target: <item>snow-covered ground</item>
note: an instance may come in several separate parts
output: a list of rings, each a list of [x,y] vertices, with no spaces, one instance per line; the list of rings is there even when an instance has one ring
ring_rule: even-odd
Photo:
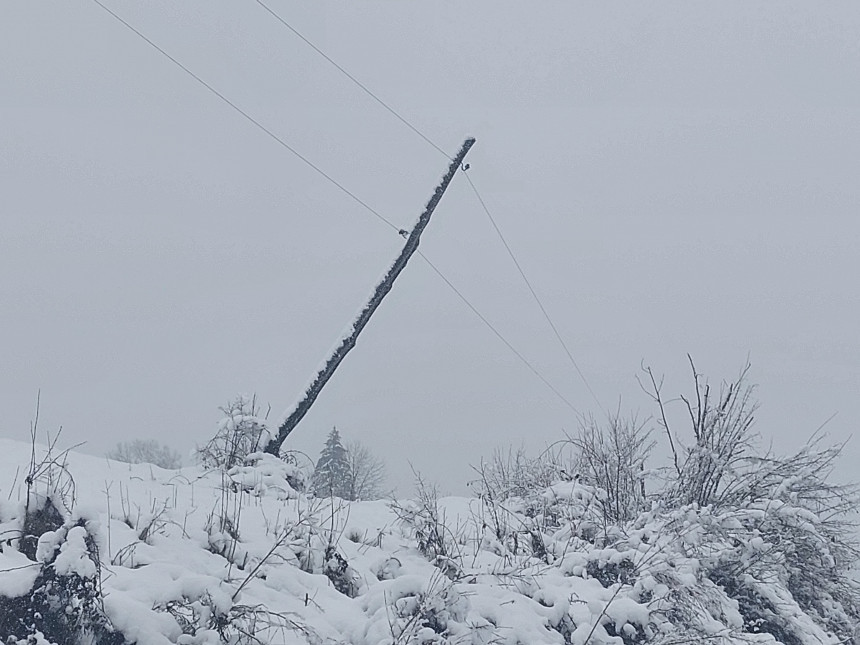
[[[434,498],[432,494],[406,501],[347,502],[309,497],[290,486],[300,475],[294,467],[266,454],[227,472],[191,467],[171,472],[149,465],[131,465],[76,453],[52,453],[55,462],[43,465],[30,485],[31,445],[0,439],[0,583],[1,639],[24,634],[8,598],[28,596],[51,568],[53,580],[91,581],[104,604],[89,612],[64,595],[62,608],[86,634],[100,620],[129,642],[152,645],[234,642],[380,644],[384,643],[559,644],[666,642],[737,641],[744,622],[736,604],[703,580],[700,561],[683,555],[701,542],[690,514],[690,529],[671,536],[659,522],[636,527],[613,545],[594,542],[595,490],[574,481],[556,483],[531,502],[513,500],[509,507],[491,506],[477,498]],[[42,508],[47,498],[60,511],[52,526],[36,535],[34,557],[26,556],[28,489],[30,510]],[[775,584],[774,602],[784,604],[811,643],[836,643]],[[744,634],[743,641],[775,642],[770,635]],[[543,518],[540,532],[525,524],[538,515]],[[682,620],[695,621],[696,637],[686,631]],[[42,461],[46,448],[37,445],[35,463]]]

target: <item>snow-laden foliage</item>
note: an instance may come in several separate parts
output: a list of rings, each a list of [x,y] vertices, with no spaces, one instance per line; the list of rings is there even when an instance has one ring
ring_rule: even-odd
[[[840,451],[815,440],[792,456],[759,455],[745,415],[730,413],[731,401],[724,395],[689,405],[699,436],[670,435],[676,451],[666,466],[646,464],[651,441],[642,425],[613,422],[606,429],[592,423],[543,454],[499,453],[480,469],[474,498],[441,497],[436,487],[419,478],[414,498],[389,502],[355,502],[303,493],[298,468],[269,454],[249,453],[227,469],[188,468],[173,472],[100,460],[72,453],[62,458],[34,459],[29,445],[0,440],[0,473],[11,474],[0,494],[0,579],[0,641],[59,644],[221,645],[308,643],[338,645],[618,645],[702,643],[783,643],[787,645],[857,643],[860,620],[860,591],[852,576],[857,557],[851,521],[857,500],[855,488],[830,482],[830,471]],[[721,421],[720,410],[741,424],[743,449],[721,452],[719,434],[736,432]],[[681,482],[702,482],[696,494],[684,494]]]
[[[649,506],[645,482],[646,463],[654,446],[654,442],[644,424],[634,419],[627,420],[613,415],[603,427],[593,417],[583,423],[579,433],[567,441],[575,457],[577,473],[602,490],[601,507],[604,522],[608,524],[631,521]]]
[[[33,450],[17,503],[8,503],[0,507],[0,535],[3,541],[0,569],[0,638],[8,643],[75,645],[84,641],[116,645],[126,643],[123,635],[115,630],[105,612],[101,585],[102,567],[98,538],[100,528],[97,517],[74,508],[75,496],[74,481],[66,467],[67,453],[55,455],[51,444],[40,459]]]
[[[344,499],[351,499],[351,491],[350,464],[347,449],[343,446],[338,428],[333,428],[329,433],[314,470],[311,481],[311,487],[315,494],[320,497],[334,496]]]
[[[198,457],[203,465],[209,468],[219,468],[228,469],[242,462],[250,454],[262,451],[270,439],[270,435],[265,418],[261,417],[255,398],[240,396],[220,409],[224,416],[219,423],[217,433],[203,446],[197,449]]]
[[[352,503],[306,495],[290,486],[291,467],[271,455],[257,454],[226,472],[189,468],[173,474],[138,466],[111,471],[111,464],[71,453],[67,469],[76,474],[78,504],[89,504],[88,512],[68,511],[61,503],[44,513],[45,491],[31,491],[32,508],[40,512],[36,543],[25,541],[25,491],[19,479],[10,501],[0,506],[0,530],[6,538],[0,558],[3,639],[43,638],[58,643],[135,641],[143,645],[175,643],[350,643],[357,645],[440,643],[552,643],[557,644],[723,642],[850,643],[857,620],[857,589],[847,576],[855,554],[845,539],[842,509],[850,500],[823,479],[837,451],[811,446],[793,458],[765,460],[736,487],[739,507],[653,502],[633,520],[609,524],[605,520],[605,491],[564,470],[548,485],[507,497],[445,498],[424,482],[414,500]],[[2,472],[13,472],[14,457],[27,459],[29,446],[3,441]],[[46,606],[63,608],[53,619],[36,621]]]
[[[114,449],[106,453],[106,457],[114,460],[132,464],[147,463],[163,468],[173,470],[182,467],[182,459],[180,454],[166,445],[159,444],[156,440],[135,439],[128,442],[119,442]]]

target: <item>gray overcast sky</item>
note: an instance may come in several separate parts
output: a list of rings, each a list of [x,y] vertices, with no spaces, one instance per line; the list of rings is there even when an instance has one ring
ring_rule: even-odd
[[[558,2],[300,3],[271,0],[275,10],[453,155],[466,134],[479,139],[469,156],[474,180],[603,406],[652,412],[635,379],[642,360],[667,376],[666,392],[690,392],[686,352],[713,381],[735,376],[749,354],[761,404],[758,429],[780,449],[795,448],[835,411],[827,430],[839,441],[854,432],[860,400],[858,253],[860,242],[860,5],[854,2],[572,4]],[[42,391],[42,429],[65,428],[67,443],[82,441],[96,454],[134,436],[154,438],[186,451],[212,434],[222,406],[238,392],[253,392],[279,416],[294,401],[402,246],[402,239],[201,87],[92,2],[18,2],[0,4],[0,395],[2,436],[25,439],[38,388]],[[553,441],[577,419],[416,256],[290,444],[316,456],[332,424],[385,457],[394,483],[406,490],[411,477],[407,461],[452,492],[462,491],[470,465],[499,445]],[[105,2],[111,8],[399,226],[410,228],[446,167],[446,159],[388,114],[252,1]],[[560,348],[462,176],[456,177],[420,247],[490,321],[583,413],[597,407]],[[845,473],[860,455],[857,442],[849,447]]]

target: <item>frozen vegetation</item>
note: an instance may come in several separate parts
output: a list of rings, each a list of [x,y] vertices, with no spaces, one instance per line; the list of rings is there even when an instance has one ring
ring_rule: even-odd
[[[689,407],[691,431],[673,436],[674,451],[664,467],[650,465],[652,438],[642,425],[617,419],[590,425],[541,454],[498,453],[477,468],[473,497],[440,497],[435,487],[419,478],[412,500],[356,502],[310,494],[310,473],[289,459],[253,451],[266,431],[257,417],[236,422],[236,410],[218,430],[229,451],[222,467],[216,445],[207,445],[206,464],[175,470],[108,460],[23,442],[0,440],[0,541],[0,640],[9,643],[185,645],[228,643],[454,644],[759,643],[811,644],[856,642],[860,594],[852,579],[854,490],[827,481],[837,450],[815,442],[786,459],[757,453],[751,427],[754,408],[742,379],[714,393],[699,379]],[[249,442],[230,433],[252,431]],[[661,394],[654,384],[655,401],[662,410]]]

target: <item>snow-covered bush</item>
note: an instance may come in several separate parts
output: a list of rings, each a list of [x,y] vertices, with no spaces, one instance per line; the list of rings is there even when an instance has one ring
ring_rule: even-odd
[[[271,454],[247,453],[231,467],[175,473],[131,466],[118,472],[103,460],[73,455],[83,465],[81,487],[71,478],[65,458],[32,459],[29,445],[16,452],[15,443],[0,439],[0,472],[16,472],[10,453],[32,462],[0,500],[0,639],[8,644],[49,645],[269,645],[317,644],[388,645],[678,645],[682,643],[830,645],[860,641],[860,586],[854,581],[856,488],[831,482],[830,471],[841,450],[817,439],[790,457],[758,452],[750,414],[755,405],[741,386],[729,383],[714,399],[705,387],[685,408],[695,428],[689,436],[670,434],[658,389],[658,424],[672,441],[667,465],[649,463],[647,433],[640,425],[611,424],[602,430],[595,421],[532,460],[521,451],[482,470],[476,498],[443,497],[419,477],[415,499],[395,502],[355,502],[305,493],[294,483],[301,471]],[[80,496],[96,504],[84,515],[75,500]],[[742,448],[725,447],[723,437],[734,436]]]
[[[438,501],[439,495],[437,486],[426,482],[420,474],[416,473],[416,499],[404,502],[392,501],[390,507],[403,525],[410,530],[416,541],[418,550],[451,579],[456,579],[462,575],[462,554],[457,543],[456,534],[446,523],[444,513],[440,508]]]
[[[552,486],[559,483],[560,489],[577,478],[570,441],[559,441],[532,459],[523,448],[505,453],[497,449],[490,460],[484,461],[475,469],[480,477],[469,484],[483,504],[475,519],[484,531],[483,541],[488,548],[514,556],[526,554],[545,560],[550,557],[545,544],[544,532],[558,529],[562,518],[572,514],[582,520],[582,509],[575,509],[567,504],[572,500],[565,491],[558,496]]]
[[[0,514],[0,533],[7,537],[2,549],[3,555],[16,562],[16,566],[0,571],[3,578],[0,588],[0,640],[10,643],[54,643],[58,645],[77,645],[84,642],[96,645],[122,645],[126,639],[114,629],[104,611],[101,584],[101,562],[95,533],[99,522],[72,514],[75,503],[75,485],[66,465],[67,451],[54,456],[55,441],[48,446],[42,458],[38,460],[34,435],[29,468],[24,479],[26,494],[22,503],[5,507]]]
[[[851,573],[857,561],[856,527],[850,521],[859,501],[855,486],[833,484],[827,481],[833,462],[839,455],[840,447],[822,447],[814,441],[789,458],[768,457],[751,459],[739,469],[732,491],[734,503],[715,510],[726,520],[710,532],[722,547],[719,558],[711,558],[709,576],[737,600],[746,624],[755,626],[758,631],[778,630],[785,635],[803,631],[806,626],[794,624],[779,607],[794,605],[827,631],[849,640],[858,636],[857,626],[860,621],[860,588]],[[777,594],[780,587],[789,600]]]
[[[176,641],[181,645],[261,645],[287,641],[289,633],[297,633],[304,642],[315,642],[316,637],[312,629],[284,613],[271,611],[263,606],[252,606],[234,603],[232,598],[221,592],[206,591],[195,597],[185,597],[156,606],[156,610],[171,616],[181,628],[182,635]]]
[[[240,396],[221,409],[224,415],[218,426],[216,435],[196,451],[200,460],[206,468],[220,468],[227,470],[243,462],[246,457],[254,453],[260,452],[264,449],[270,438],[265,418],[258,415],[260,411],[255,398]]]
[[[159,444],[156,440],[146,440],[136,439],[129,442],[119,442],[114,449],[106,453],[106,457],[114,460],[132,464],[149,463],[165,469],[175,470],[182,467],[182,459],[180,454],[166,445]]]
[[[569,439],[575,455],[577,474],[587,482],[601,490],[600,503],[604,521],[607,525],[631,521],[649,506],[646,491],[645,474],[647,461],[655,444],[645,426],[634,418],[624,419],[617,415],[609,418],[604,428],[593,417],[583,422],[578,433]]]
[[[86,522],[81,520],[71,525],[67,523],[56,531],[43,533],[39,541],[38,560],[33,566],[38,572],[30,590],[21,596],[10,598],[0,597],[0,634],[7,638],[12,636],[19,640],[25,640],[38,634],[58,645],[76,645],[81,642],[90,642],[102,645],[120,645],[126,640],[115,631],[104,613],[101,589],[101,566],[94,538],[88,531]]]
[[[750,365],[746,365],[734,381],[722,382],[717,393],[713,392],[709,383],[696,369],[692,359],[688,355],[694,382],[694,397],[680,396],[690,421],[690,437],[678,437],[670,428],[661,387],[650,368],[645,369],[651,388],[646,390],[657,405],[659,413],[658,422],[668,439],[673,459],[673,468],[668,477],[670,484],[659,491],[661,499],[679,506],[695,503],[701,507],[730,501],[733,483],[737,481],[736,470],[744,466],[755,454],[758,435],[753,431],[754,415],[759,404],[753,399],[754,387],[747,382]]]
[[[300,465],[296,453],[284,453],[280,458],[266,453],[258,452],[247,455],[241,464],[234,465],[227,473],[227,477],[234,487],[258,497],[273,495],[285,500],[294,499],[308,487],[309,474],[309,464]]]
[[[606,428],[590,420],[578,434],[560,443],[572,452],[573,469],[533,468],[532,482],[551,472],[555,480],[529,488],[529,464],[543,463],[517,452],[515,458],[483,465],[476,488],[481,504],[474,521],[483,533],[481,548],[503,558],[509,572],[521,577],[529,568],[529,558],[557,568],[567,576],[592,580],[612,594],[584,638],[592,643],[616,636],[626,643],[694,641],[720,639],[738,641],[769,637],[788,644],[814,642],[855,642],[860,632],[860,590],[853,573],[858,557],[853,520],[858,504],[857,488],[829,482],[830,471],[841,447],[823,447],[819,438],[792,456],[761,455],[753,428],[755,406],[745,368],[735,382],[724,383],[716,395],[694,369],[695,398],[681,398],[692,425],[688,438],[671,433],[659,384],[649,371],[659,424],[669,437],[672,462],[666,467],[646,465],[653,444],[644,425],[610,419]],[[573,634],[583,634],[579,623]],[[626,622],[619,620],[628,607]]]
[[[560,532],[569,540],[582,540],[594,544],[602,524],[600,512],[601,490],[585,484],[576,475],[572,476],[567,469],[559,467],[558,452],[548,461],[545,454],[537,460],[544,464],[540,486],[530,490],[524,487],[513,488],[520,494],[500,497],[499,493],[508,489],[497,489],[485,473],[473,485],[478,492],[481,505],[474,515],[475,522],[481,528],[483,547],[512,558],[530,556],[549,564],[557,557],[555,550],[563,550],[556,541]],[[521,452],[518,456],[519,463],[527,463]],[[554,470],[555,479],[547,477]],[[573,444],[566,440],[567,447]],[[543,483],[545,476],[549,483]]]
[[[667,513],[682,511],[689,515],[684,525],[686,549],[693,552],[708,577],[737,603],[746,633],[768,633],[785,643],[803,642],[804,634],[815,628],[848,642],[857,637],[860,620],[860,588],[851,573],[858,560],[855,515],[860,499],[857,486],[835,484],[828,479],[842,446],[824,447],[819,436],[794,455],[786,457],[758,453],[759,438],[753,427],[757,403],[753,398],[754,387],[747,384],[748,364],[735,381],[723,383],[716,395],[691,362],[695,388],[695,398],[681,397],[691,423],[691,443],[674,436],[669,427],[660,390],[652,376],[652,394],[660,410],[660,422],[672,445],[674,465],[663,488],[650,495]]]
[[[332,543],[326,547],[324,554],[324,559],[323,572],[337,590],[341,593],[352,598],[356,596],[360,587],[360,581],[357,573],[348,563],[346,559],[337,549]]]
[[[370,622],[364,635],[365,642],[384,643],[388,645],[443,645],[460,642],[467,643],[475,641],[467,637],[464,623],[469,609],[469,602],[448,579],[438,570],[425,581],[421,576],[407,576],[383,583],[385,593],[375,595],[366,602],[366,611],[378,619]]]
[[[522,498],[544,489],[560,479],[571,479],[575,473],[575,464],[567,445],[562,441],[548,448],[536,457],[530,457],[524,447],[513,450],[504,451],[496,449],[491,457],[475,468],[479,477],[469,484],[477,495],[499,501],[514,497]]]

